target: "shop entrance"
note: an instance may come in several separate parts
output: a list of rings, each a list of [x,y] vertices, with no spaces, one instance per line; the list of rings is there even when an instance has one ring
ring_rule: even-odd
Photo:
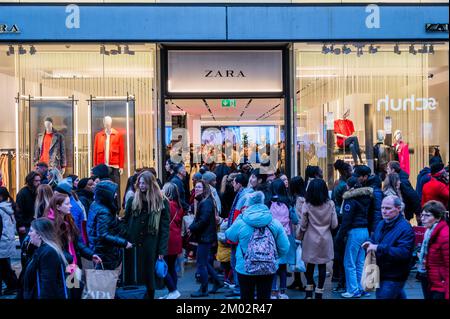
[[[192,48],[165,48],[161,50],[161,94],[164,98],[161,102],[161,173],[165,181],[169,177],[165,167],[167,161],[185,164],[188,174],[192,175],[205,165],[211,172],[221,165],[236,169],[243,165],[247,164],[254,168],[262,168],[267,174],[276,173],[290,174],[289,144],[291,144],[289,120],[292,107],[290,106],[288,52],[286,47],[278,48],[240,47],[230,48],[216,47],[199,50],[197,46]]]
[[[211,172],[221,165],[225,165],[234,170],[245,164],[249,164],[254,168],[263,168],[269,173],[286,172],[286,160],[285,103],[283,98],[225,98],[181,99],[169,99],[165,101],[165,160],[169,159],[175,163],[181,161],[185,164],[188,174],[192,175],[200,170],[201,166],[206,166]]]

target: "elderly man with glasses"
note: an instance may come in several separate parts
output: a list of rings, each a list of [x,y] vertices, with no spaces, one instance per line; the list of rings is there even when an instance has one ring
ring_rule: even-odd
[[[376,292],[376,299],[406,299],[404,288],[405,283],[409,275],[413,252],[415,236],[412,227],[401,214],[401,210],[403,206],[400,198],[396,196],[388,196],[383,199],[381,207],[383,220],[378,225],[370,241],[365,242],[362,246],[367,249],[367,252],[374,251],[376,255],[377,266],[379,267],[380,280],[379,287]]]

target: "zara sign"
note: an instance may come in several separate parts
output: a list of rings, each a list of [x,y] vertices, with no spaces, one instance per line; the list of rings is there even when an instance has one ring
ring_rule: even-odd
[[[21,32],[16,24],[10,25],[0,23],[0,34],[17,34]]]
[[[168,92],[173,93],[258,93],[275,92],[279,93],[283,90],[282,67],[282,50],[208,50],[204,51],[196,50],[168,50]]]

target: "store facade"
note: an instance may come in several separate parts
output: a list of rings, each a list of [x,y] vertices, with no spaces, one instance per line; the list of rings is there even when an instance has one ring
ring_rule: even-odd
[[[162,175],[165,159],[184,160],[191,172],[202,163],[229,161],[237,163],[247,160],[258,166],[269,161],[271,169],[281,169],[290,175],[303,174],[306,165],[320,165],[330,184],[336,177],[331,164],[338,158],[353,162],[352,154],[336,145],[336,123],[347,113],[359,141],[363,161],[375,169],[381,162],[372,151],[375,144],[385,145],[392,159],[396,158],[395,139],[402,140],[408,149],[410,174],[413,180],[435,149],[439,149],[445,163],[449,160],[448,131],[448,5],[380,5],[377,19],[376,10],[363,4],[347,5],[251,4],[176,4],[164,5],[142,4],[79,5],[75,7],[55,4],[0,4],[0,107],[2,111],[0,137],[3,183],[15,191],[22,184],[25,175],[38,161],[47,160],[67,174],[88,175],[92,166],[106,161],[121,174],[119,178],[124,188],[127,177],[140,167],[154,167]],[[64,150],[50,158],[42,158],[45,133],[53,129],[58,133]],[[102,141],[102,132],[111,126],[119,137],[108,159]]]

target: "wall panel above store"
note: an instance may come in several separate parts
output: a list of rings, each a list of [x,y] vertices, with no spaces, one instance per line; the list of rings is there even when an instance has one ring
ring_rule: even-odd
[[[403,5],[317,5],[302,5],[262,4],[258,5],[210,4],[135,5],[53,5],[49,4],[35,5],[4,5],[0,5],[0,41],[131,41],[156,41],[160,42],[179,41],[258,41],[262,40],[285,41],[308,40],[391,40],[412,39],[417,40],[448,39],[448,4],[420,5],[413,4]],[[447,30],[426,31],[425,25],[430,23],[438,25]]]

